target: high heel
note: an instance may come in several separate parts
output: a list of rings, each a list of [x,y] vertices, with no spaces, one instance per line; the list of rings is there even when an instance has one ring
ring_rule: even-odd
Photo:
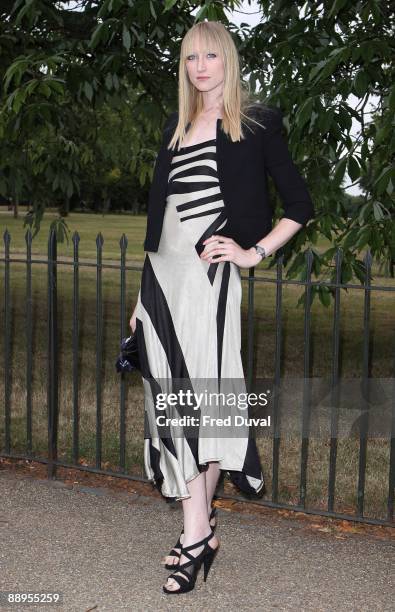
[[[206,582],[209,571],[214,560],[216,554],[218,550],[219,546],[215,549],[212,549],[212,552],[208,552],[206,556],[204,557],[203,561],[204,569],[203,567],[204,578],[204,582]]]
[[[219,544],[214,550],[208,543],[214,536],[213,530],[209,535],[200,541],[189,546],[181,548],[181,555],[188,557],[189,561],[178,565],[175,571],[167,578],[172,578],[178,583],[180,588],[175,590],[169,589],[163,584],[163,591],[167,594],[185,593],[191,591],[195,586],[197,575],[203,563],[204,573],[204,581],[206,582],[209,571],[219,548]],[[188,552],[203,545],[203,550],[195,557]]]
[[[213,534],[217,526],[217,508],[214,506],[211,511],[209,519],[209,522],[214,519],[216,520],[215,526],[214,524],[213,527],[210,523],[210,527],[211,527]]]
[[[180,541],[181,537],[185,531],[182,530],[179,537],[177,542],[168,555],[168,556],[172,556],[180,558],[181,554],[177,549],[181,551],[182,545]],[[217,508],[214,506],[211,511],[209,519],[209,522],[216,518],[215,526],[210,525],[213,534],[217,526]],[[170,571],[179,566],[179,560],[178,563],[166,563],[165,568]]]

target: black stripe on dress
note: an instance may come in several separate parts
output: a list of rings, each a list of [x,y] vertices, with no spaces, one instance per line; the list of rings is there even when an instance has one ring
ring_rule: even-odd
[[[222,202],[221,194],[218,192],[207,196],[197,198],[191,202],[187,202],[176,206],[177,211],[181,212],[185,210],[188,210],[192,208],[206,204],[209,204],[215,202]]]
[[[221,374],[222,352],[223,338],[225,321],[228,290],[230,271],[230,261],[223,262],[224,263],[220,290],[218,300],[216,320],[217,324],[217,354],[218,376],[218,381],[220,385]]]
[[[180,217],[180,222],[186,221],[191,219],[210,215],[212,214],[221,212],[224,207],[225,206],[221,206],[221,207],[206,210],[199,213],[196,213],[191,215]]]
[[[141,372],[144,378],[149,382],[154,403],[155,418],[162,415],[163,411],[157,409],[156,399],[158,394],[161,393],[161,389],[159,385],[152,375],[149,368],[145,339],[143,325],[141,320],[136,317],[136,333],[138,346],[138,350],[141,364]],[[169,425],[163,425],[157,429],[161,435],[159,436],[167,449],[173,456],[177,458],[176,450],[171,435]],[[149,437],[147,434],[149,427],[146,418],[145,420],[145,437]]]
[[[260,460],[255,438],[251,437],[251,425],[249,429],[250,429],[245,459],[243,466],[242,471],[238,471],[228,470],[229,476],[233,484],[248,495],[255,497],[262,497],[266,492],[266,488],[263,474],[260,467]],[[257,490],[252,487],[247,478],[247,475],[262,481],[261,487]]]
[[[188,181],[188,189],[186,189],[186,183],[181,181],[173,180],[169,183],[168,195],[173,194],[188,195],[192,193],[201,191],[215,187],[218,187],[218,183],[215,181]],[[218,192],[219,195],[219,189]]]
[[[183,171],[182,168],[188,165],[184,163],[177,168],[181,168],[175,174],[173,167],[171,171],[172,172],[171,181],[178,180],[182,178],[194,176],[198,177],[204,175],[211,176],[217,180],[217,174],[216,169],[209,165],[202,164],[198,166],[186,167]]]
[[[227,222],[227,218],[225,206],[218,216],[206,229],[203,233],[198,241],[195,245],[195,248],[200,257],[200,255],[204,249],[203,241],[215,234],[222,225]],[[218,265],[218,263],[210,263],[209,268],[207,274],[211,284],[213,285]]]

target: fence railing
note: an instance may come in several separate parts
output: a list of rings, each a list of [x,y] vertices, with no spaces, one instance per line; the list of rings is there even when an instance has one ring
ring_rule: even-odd
[[[3,446],[0,450],[0,457],[31,459],[47,464],[49,478],[55,478],[57,467],[73,468],[109,475],[145,481],[143,477],[126,471],[127,437],[126,386],[129,378],[123,374],[119,375],[120,392],[119,415],[119,470],[110,470],[103,468],[102,445],[103,425],[102,412],[103,298],[102,275],[104,269],[112,269],[119,274],[119,339],[130,333],[126,300],[126,271],[141,271],[141,266],[126,266],[127,238],[123,233],[120,243],[120,261],[115,263],[103,261],[103,236],[99,233],[96,239],[96,260],[90,263],[79,258],[79,236],[76,231],[73,236],[73,259],[58,259],[56,234],[54,230],[49,233],[47,258],[32,258],[32,237],[30,231],[26,231],[26,257],[11,256],[11,234],[6,230],[4,234],[4,255],[0,259],[4,267],[4,393]],[[394,296],[395,286],[371,285],[372,259],[369,250],[364,258],[365,274],[364,284],[341,283],[342,251],[338,248],[335,255],[335,272],[333,281],[312,281],[311,276],[313,257],[310,249],[306,254],[306,272],[304,280],[283,280],[283,259],[280,254],[276,261],[276,278],[256,274],[253,267],[243,279],[248,284],[246,372],[247,389],[251,389],[254,381],[254,302],[256,285],[262,283],[275,284],[275,321],[274,386],[281,384],[282,308],[283,285],[301,285],[304,289],[304,321],[303,372],[304,380],[308,380],[311,370],[310,348],[311,336],[311,293],[315,285],[332,289],[334,304],[333,310],[330,385],[331,407],[326,509],[309,507],[307,501],[311,406],[308,393],[303,393],[299,477],[299,498],[297,503],[283,503],[280,499],[279,482],[280,478],[281,412],[275,402],[273,408],[273,425],[271,479],[271,497],[252,501],[268,506],[369,523],[393,526],[395,474],[395,383],[393,386],[391,424],[388,434],[389,453],[388,472],[383,479],[387,482],[386,503],[386,518],[366,517],[364,513],[369,415],[366,410],[359,424],[357,491],[355,513],[335,512],[335,500],[338,454],[338,425],[339,407],[338,386],[340,375],[340,305],[342,288],[355,289],[364,292],[363,325],[362,385],[369,381],[371,369],[371,354],[370,303],[372,291],[388,292]],[[80,465],[79,460],[79,374],[78,361],[80,330],[79,310],[81,270],[87,266],[96,270],[96,311],[95,352],[96,396],[95,465]],[[32,311],[32,264],[47,266],[47,303],[41,307],[47,318],[47,399],[48,451],[47,457],[33,453],[32,400],[33,345],[32,330],[35,322]],[[12,446],[11,436],[13,420],[11,396],[12,390],[11,374],[12,314],[10,302],[13,278],[10,267],[14,264],[26,264],[26,328],[17,332],[25,334],[26,398],[26,431],[24,452],[15,452]],[[58,275],[59,266],[72,268],[72,435],[71,464],[58,458],[59,414]],[[247,496],[225,494],[223,479],[217,492],[219,497],[248,501]],[[390,374],[393,381],[395,360]],[[394,346],[393,337],[387,340]]]

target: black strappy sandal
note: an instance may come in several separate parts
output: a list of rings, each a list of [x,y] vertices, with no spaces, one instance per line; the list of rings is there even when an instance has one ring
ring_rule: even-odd
[[[182,545],[180,541],[181,537],[185,531],[182,530],[175,546],[171,550],[167,556],[172,556],[180,558]],[[172,570],[180,565],[178,560],[178,563],[166,563],[164,567],[168,570]],[[210,514],[209,520],[210,522],[213,518],[217,518],[217,508],[213,507]],[[211,526],[213,534],[217,526],[217,520],[215,526]]]
[[[181,549],[181,554],[191,559],[183,564],[178,564],[175,571],[167,578],[172,578],[179,584],[180,588],[175,590],[169,589],[163,584],[163,591],[167,594],[172,594],[185,593],[193,590],[198,572],[203,563],[204,569],[204,581],[206,581],[209,571],[219,547],[219,545],[214,549],[207,544],[214,536],[213,530],[209,535],[200,541],[196,543]],[[201,546],[204,545],[203,549],[200,554],[195,557],[188,552]],[[178,575],[179,572],[183,575]]]

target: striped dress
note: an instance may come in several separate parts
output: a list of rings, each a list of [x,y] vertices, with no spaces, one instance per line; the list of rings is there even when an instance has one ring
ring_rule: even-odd
[[[144,463],[147,476],[165,497],[181,500],[190,497],[187,483],[208,468],[209,461],[218,461],[220,469],[228,473],[231,480],[240,490],[248,494],[262,494],[266,488],[255,441],[248,425],[235,425],[234,415],[248,417],[247,410],[227,400],[246,391],[241,356],[241,335],[240,308],[242,292],[239,266],[231,262],[207,262],[198,257],[204,248],[203,241],[223,228],[227,219],[217,174],[216,139],[180,148],[173,156],[169,174],[166,207],[158,252],[146,252],[136,310],[136,332],[142,367],[142,378],[145,396],[145,420]],[[221,391],[226,397],[227,402],[216,399]]]

